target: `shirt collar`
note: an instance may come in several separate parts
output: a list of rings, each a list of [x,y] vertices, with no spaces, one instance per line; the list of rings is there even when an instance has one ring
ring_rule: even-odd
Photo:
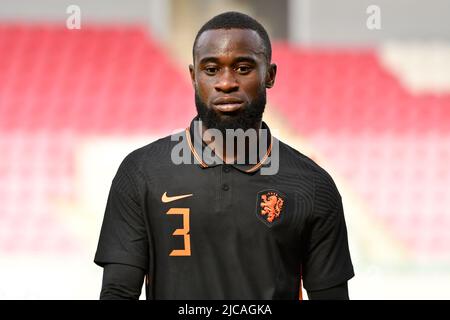
[[[213,155],[214,153],[212,149],[204,142],[200,132],[200,119],[198,115],[191,121],[190,126],[185,129],[185,131],[187,140],[190,150],[200,166],[205,169],[225,164],[223,161],[219,162],[216,159]],[[258,155],[257,163],[250,163],[240,164],[238,163],[228,164],[245,173],[252,173],[257,171],[262,167],[268,165],[268,161],[271,154],[273,139],[268,126],[263,120],[261,128],[267,130],[267,148],[264,156],[259,159],[259,152]]]

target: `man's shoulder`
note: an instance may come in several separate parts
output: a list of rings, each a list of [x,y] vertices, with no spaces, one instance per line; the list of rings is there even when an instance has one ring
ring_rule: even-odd
[[[295,174],[303,176],[309,176],[313,179],[316,184],[332,189],[336,188],[334,181],[329,172],[320,165],[314,160],[286,143],[279,140],[280,147],[280,151],[282,151],[285,156],[285,160],[290,171],[292,170],[295,171]]]
[[[288,166],[290,171],[294,170],[299,175],[301,180],[308,185],[312,186],[314,193],[314,202],[318,212],[327,212],[330,206],[334,207],[341,199],[340,193],[330,173],[312,159],[285,143],[280,142],[280,149],[283,148],[287,158]]]
[[[162,137],[132,151],[126,155],[122,162],[122,166],[131,167],[135,169],[141,169],[146,166],[156,166],[166,164],[170,159],[170,154],[174,143],[177,143],[176,137],[183,135],[184,131],[181,131],[176,133]]]

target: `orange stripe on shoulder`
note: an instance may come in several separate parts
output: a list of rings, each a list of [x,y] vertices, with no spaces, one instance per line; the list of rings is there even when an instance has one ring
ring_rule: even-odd
[[[245,171],[248,173],[255,171],[260,168],[267,159],[271,152],[272,148],[273,141],[273,137],[271,137],[271,142],[267,150],[265,155],[262,160],[253,167]]]

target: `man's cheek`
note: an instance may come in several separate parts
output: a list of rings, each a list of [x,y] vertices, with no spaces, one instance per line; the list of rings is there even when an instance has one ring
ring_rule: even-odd
[[[206,90],[203,88],[198,91],[198,92],[200,99],[207,105],[211,104],[210,103],[210,97],[209,90]]]
[[[197,83],[196,82],[195,89],[196,93],[198,96],[199,97],[203,100],[204,100],[205,95],[203,87]]]

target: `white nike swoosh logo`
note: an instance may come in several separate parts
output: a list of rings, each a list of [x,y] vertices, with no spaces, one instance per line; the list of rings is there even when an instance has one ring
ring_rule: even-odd
[[[164,203],[166,203],[174,201],[188,197],[193,196],[193,194],[189,194],[176,196],[167,196],[167,192],[165,192],[162,196],[161,201]]]

